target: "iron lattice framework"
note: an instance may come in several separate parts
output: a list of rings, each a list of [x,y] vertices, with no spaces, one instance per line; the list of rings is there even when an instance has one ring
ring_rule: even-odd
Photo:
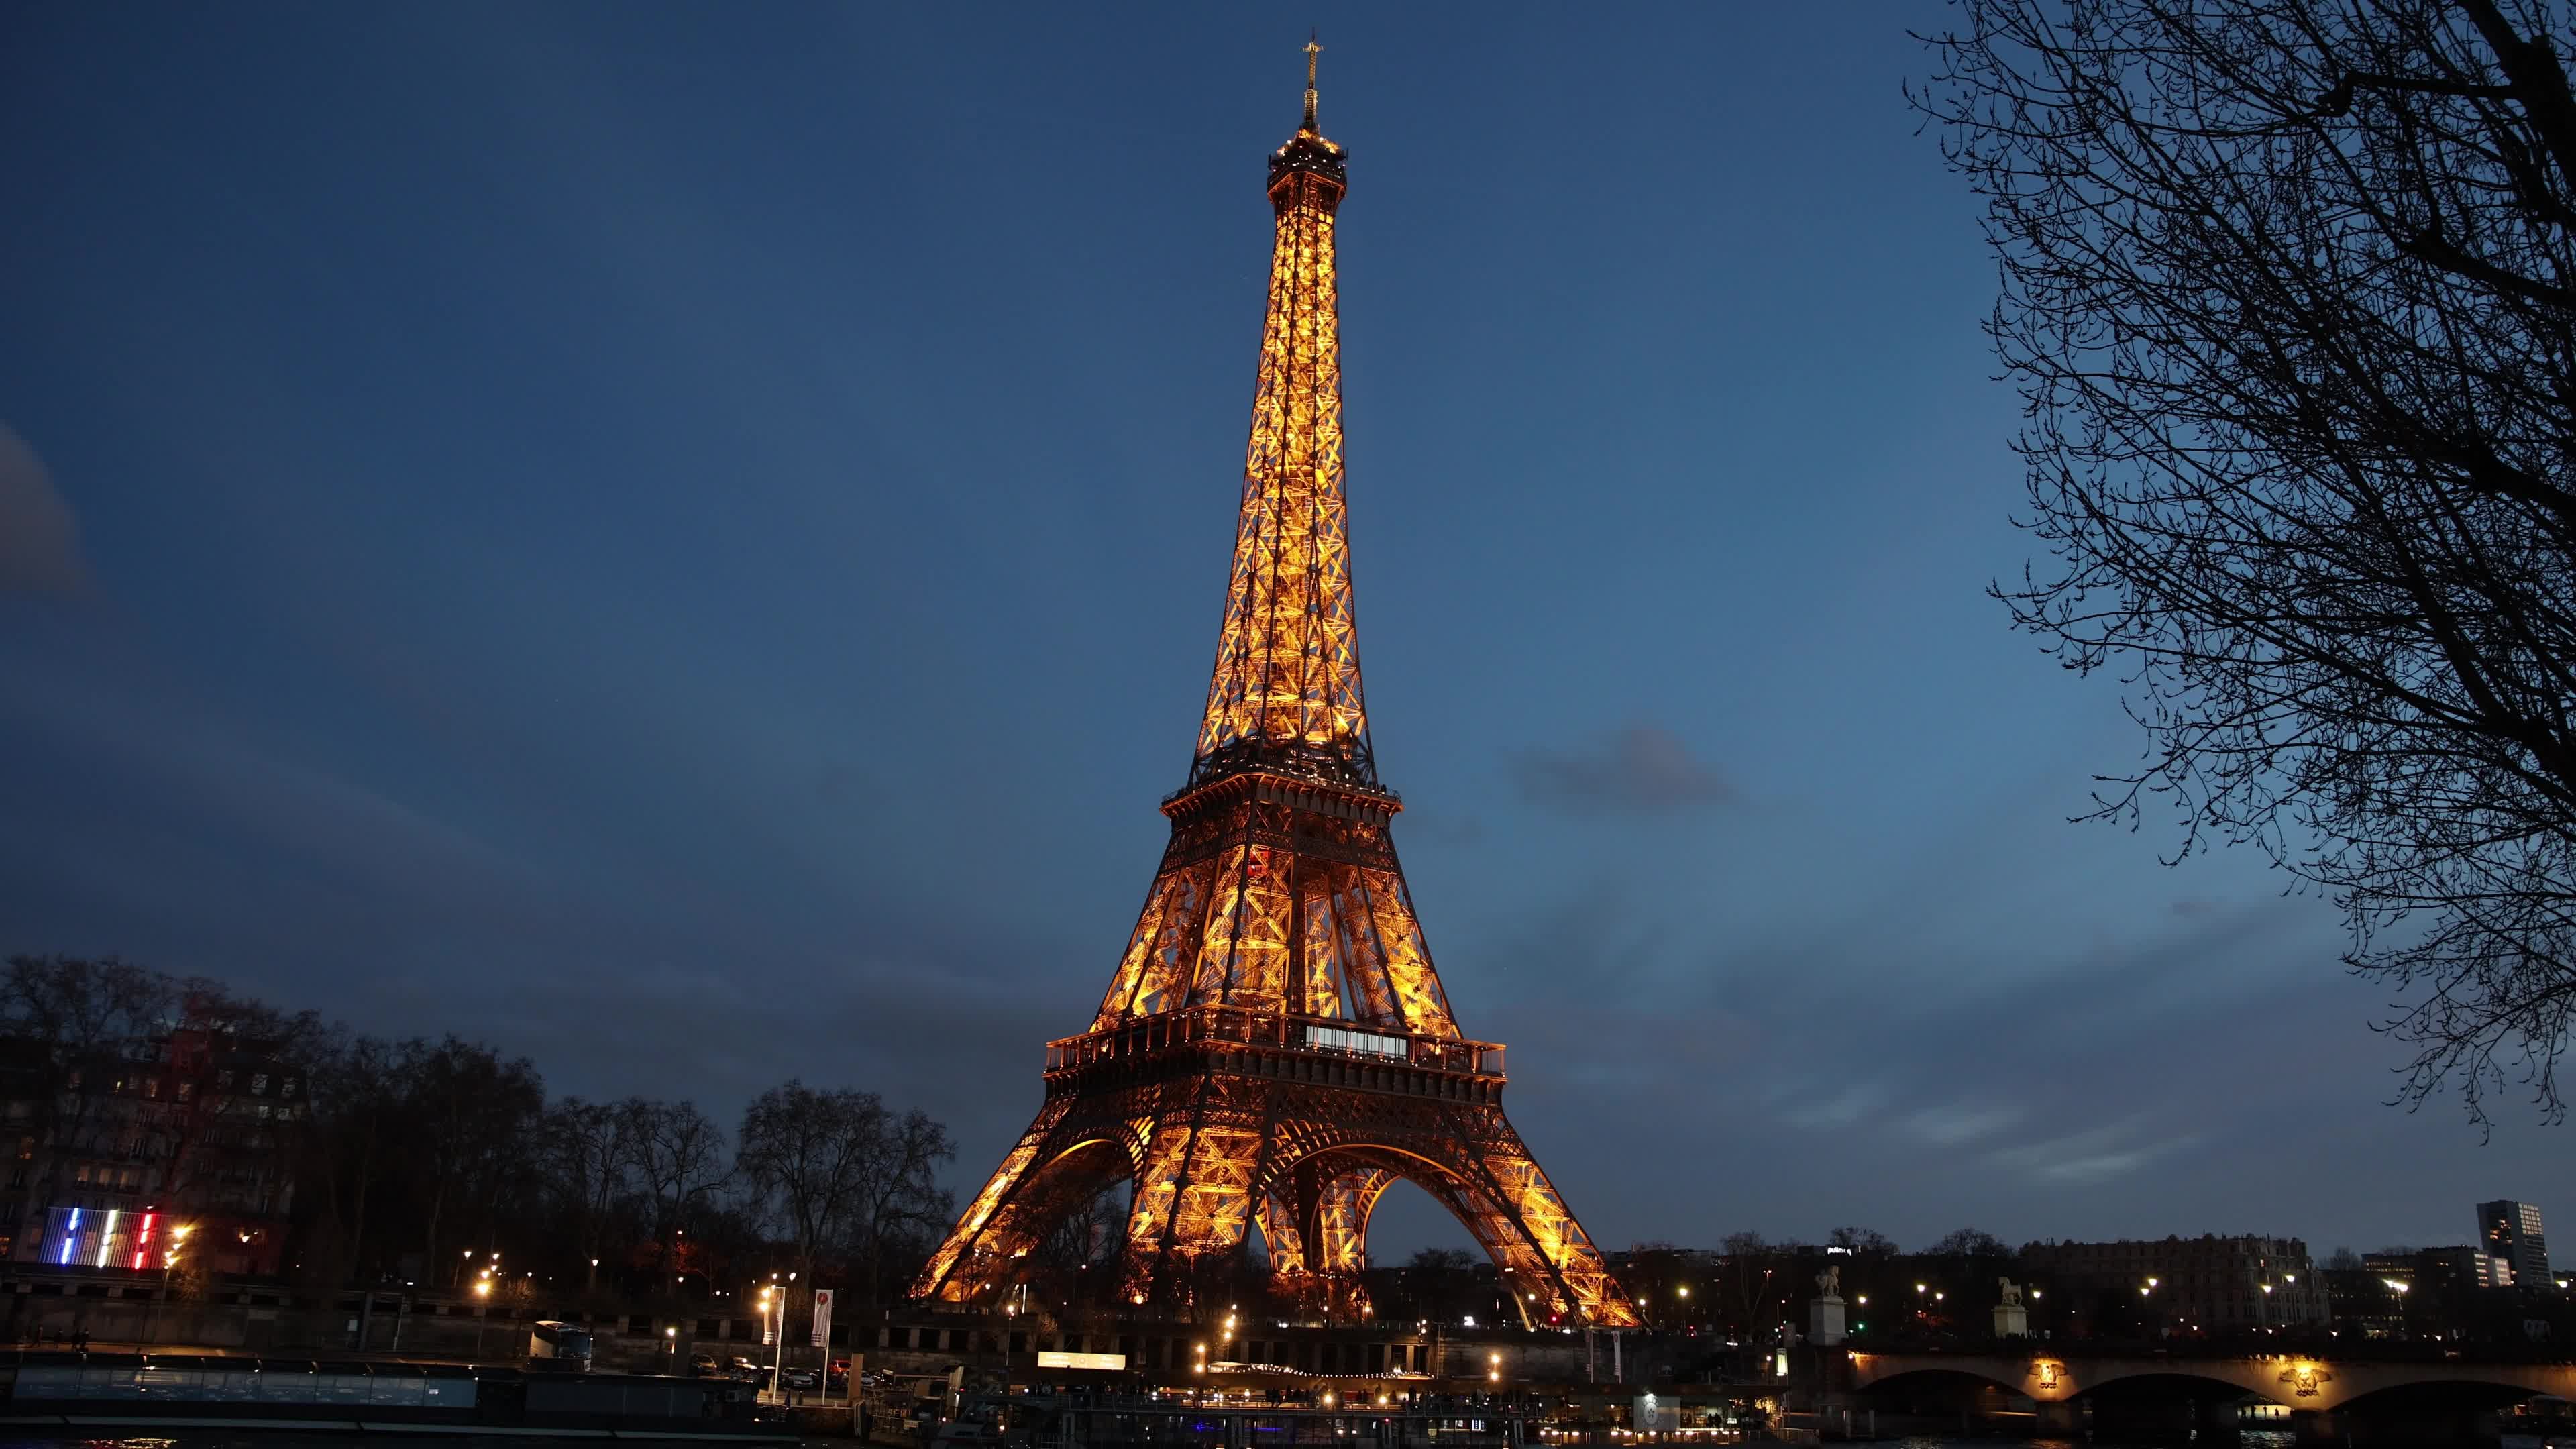
[[[1317,131],[1311,44],[1304,122],[1268,163],[1276,226],[1268,305],[1226,610],[1189,783],[1162,803],[1173,832],[1142,913],[1089,1031],[1048,1045],[1045,1105],[926,1266],[913,1293],[959,1303],[991,1302],[1020,1279],[1026,1256],[1066,1212],[1124,1181],[1134,1192],[1122,1250],[1121,1291],[1133,1304],[1187,1302],[1202,1268],[1227,1262],[1257,1226],[1282,1293],[1339,1315],[1363,1311],[1368,1219],[1389,1185],[1412,1180],[1459,1216],[1504,1273],[1526,1320],[1632,1326],[1636,1311],[1502,1112],[1503,1048],[1462,1038],[1424,942],[1388,829],[1401,803],[1377,780],[1361,690],[1344,501],[1335,261],[1335,215],[1345,189],[1345,151]]]

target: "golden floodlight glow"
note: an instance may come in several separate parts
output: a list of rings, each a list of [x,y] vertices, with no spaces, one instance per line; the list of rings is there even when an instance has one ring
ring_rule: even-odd
[[[1273,247],[1225,606],[1187,782],[1163,803],[1172,837],[1086,1033],[1047,1044],[1047,1100],[914,1280],[913,1296],[960,1304],[983,1301],[1075,1201],[1124,1181],[1133,1189],[1119,1252],[1117,1292],[1134,1307],[1181,1296],[1199,1267],[1228,1259],[1259,1229],[1278,1295],[1345,1322],[1374,1316],[1361,1283],[1370,1210],[1398,1177],[1420,1184],[1457,1214],[1500,1269],[1520,1274],[1523,1325],[1637,1326],[1640,1312],[1502,1113],[1503,1047],[1463,1038],[1428,949],[1389,830],[1402,802],[1378,778],[1363,697],[1348,532],[1338,320],[1337,212],[1346,190],[1346,153],[1316,129],[1310,104],[1306,122],[1268,161]],[[1359,1133],[1362,1099],[1381,1119]]]

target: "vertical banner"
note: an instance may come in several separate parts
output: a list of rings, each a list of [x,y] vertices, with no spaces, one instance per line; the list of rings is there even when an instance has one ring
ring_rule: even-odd
[[[835,1291],[828,1289],[815,1289],[814,1294],[814,1305],[812,1335],[812,1346],[829,1348],[831,1324]]]

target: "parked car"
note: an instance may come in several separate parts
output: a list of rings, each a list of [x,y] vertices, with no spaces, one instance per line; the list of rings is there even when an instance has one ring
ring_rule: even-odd
[[[724,1371],[719,1362],[712,1354],[698,1353],[690,1359],[689,1374],[693,1377],[723,1377]]]
[[[759,1379],[765,1380],[768,1374],[767,1370],[747,1357],[736,1354],[731,1360],[730,1371],[734,1377],[746,1380]]]
[[[783,1369],[782,1382],[786,1387],[810,1391],[818,1385],[815,1370],[798,1367]]]

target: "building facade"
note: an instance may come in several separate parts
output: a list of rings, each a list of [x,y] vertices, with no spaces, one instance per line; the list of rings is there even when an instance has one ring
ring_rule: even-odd
[[[293,1192],[288,1137],[307,1112],[303,1074],[271,1044],[183,1019],[168,1032],[69,1064],[28,1042],[0,1043],[0,1132],[10,1154],[5,1184],[0,1186],[0,1258],[22,1264],[164,1273],[179,1270],[272,1277],[280,1271]]]
[[[2512,1267],[2513,1281],[2533,1287],[2549,1286],[2552,1276],[2540,1211],[2536,1204],[2507,1200],[2481,1203],[2476,1208],[2479,1231],[2478,1241],[2486,1254],[2503,1260]]]
[[[2033,1243],[2022,1248],[2022,1260],[2029,1273],[2045,1276],[2076,1305],[2134,1305],[2140,1323],[2154,1335],[2236,1336],[2324,1326],[2330,1318],[2325,1285],[2301,1239],[2205,1235],[2193,1238],[2087,1243]]]

